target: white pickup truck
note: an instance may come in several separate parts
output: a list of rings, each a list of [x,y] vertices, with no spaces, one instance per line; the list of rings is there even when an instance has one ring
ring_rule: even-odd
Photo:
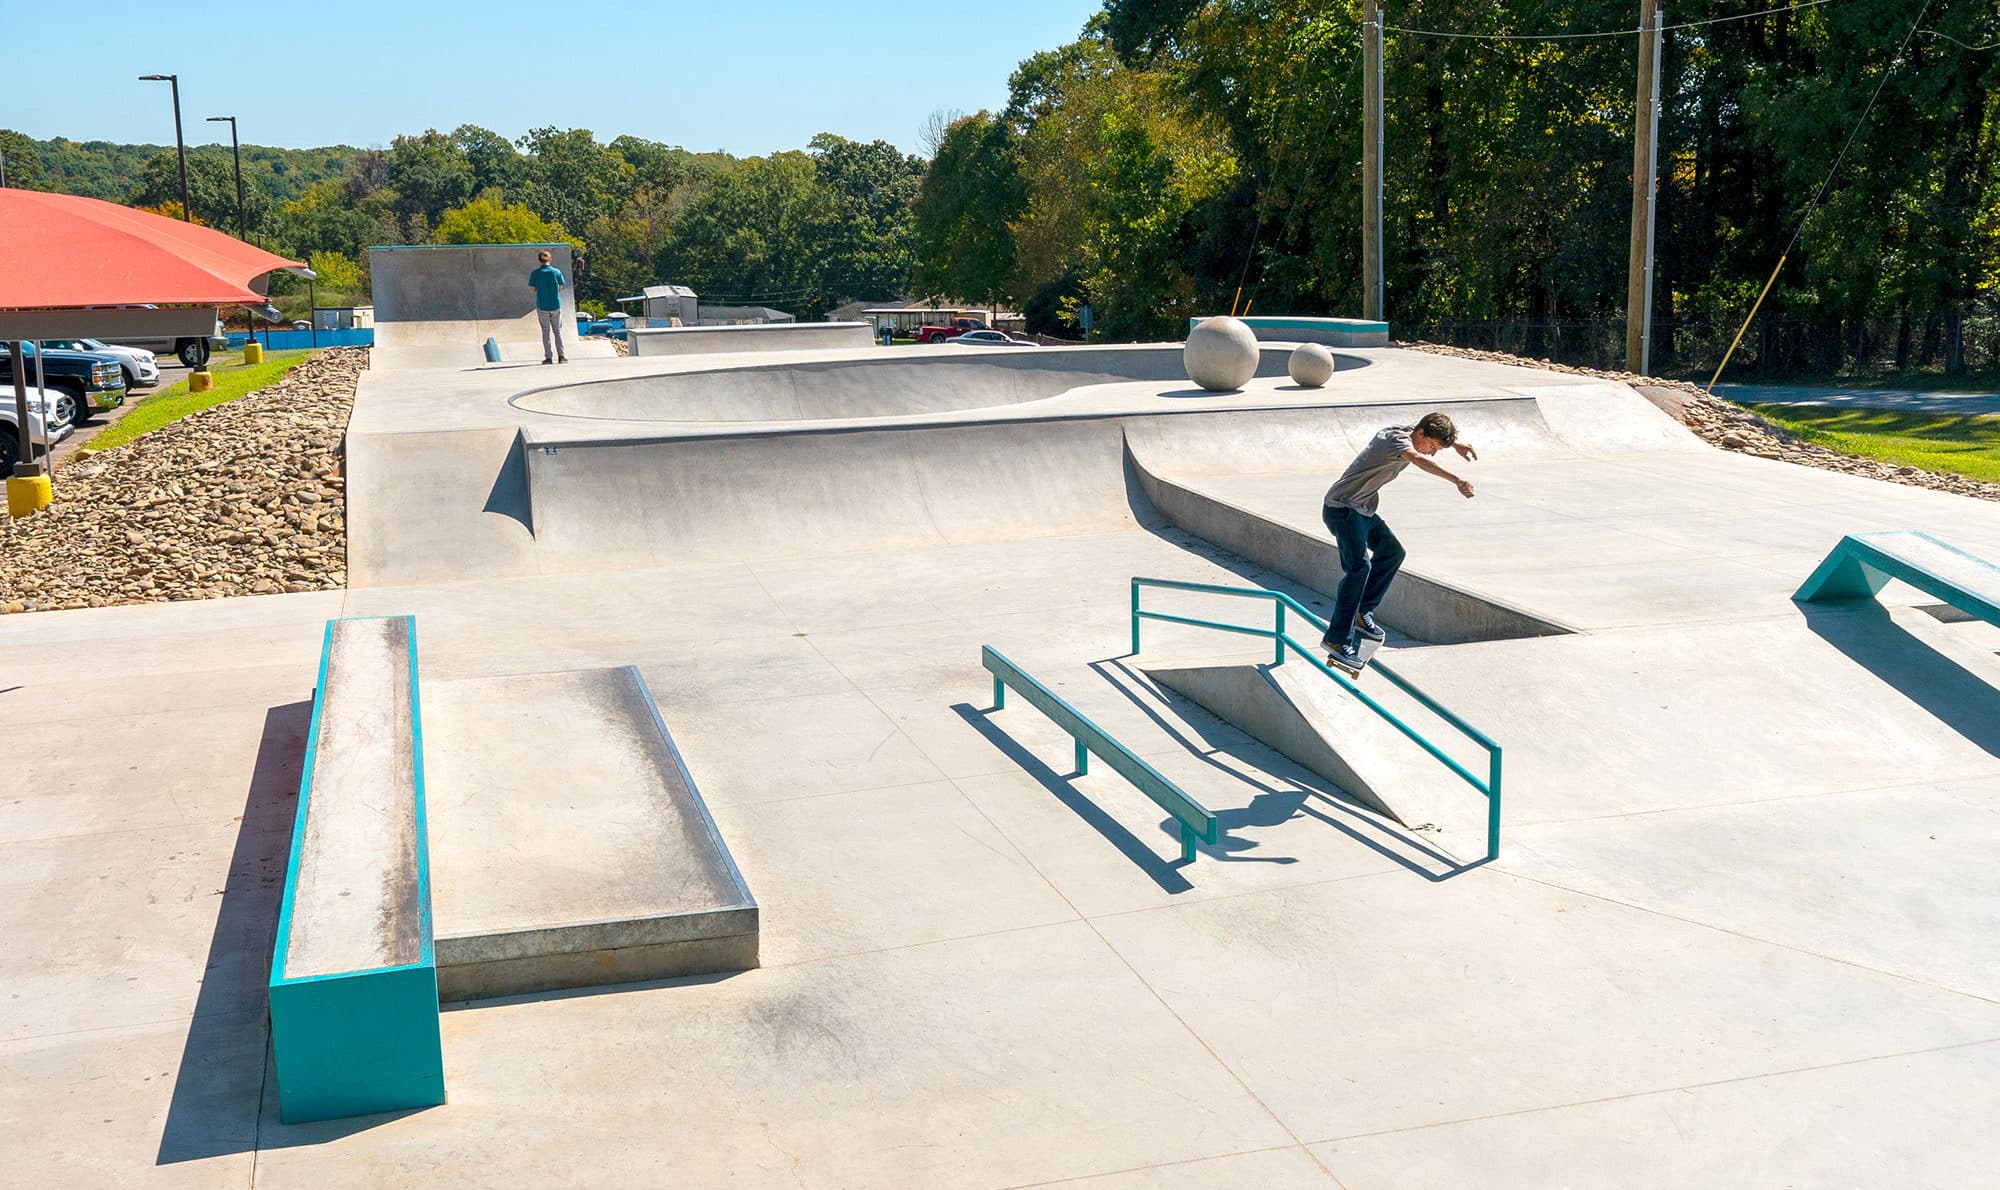
[[[45,441],[51,446],[70,436],[74,427],[60,416],[60,394],[52,394],[30,386],[26,391],[28,400],[29,438],[36,457],[40,457],[41,444]],[[11,385],[0,386],[0,474],[11,474],[13,465],[21,459],[21,439],[15,399]]]
[[[199,337],[155,338],[114,338],[105,341],[115,344],[144,349],[160,354],[172,353],[188,368],[199,368],[206,364],[212,351],[220,350],[228,346],[223,323],[217,318],[212,332],[206,339]]]

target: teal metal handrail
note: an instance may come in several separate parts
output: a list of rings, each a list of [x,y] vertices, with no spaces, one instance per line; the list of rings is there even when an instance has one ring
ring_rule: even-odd
[[[991,646],[981,646],[982,665],[993,674],[994,709],[1004,709],[1006,688],[1011,687],[1073,737],[1077,774],[1087,774],[1089,757],[1093,752],[1180,822],[1183,863],[1195,860],[1197,840],[1213,845],[1219,840],[1216,816],[1076,709]]]
[[[1285,630],[1288,609],[1324,633],[1328,624],[1286,593],[1265,589],[1134,577],[1131,589],[1132,653],[1141,652],[1141,621],[1153,620],[1270,639],[1274,641],[1274,664],[1284,664],[1288,650],[1296,653],[1318,671],[1328,677],[1480,793],[1488,801],[1487,860],[1498,859],[1502,781],[1502,749],[1498,744],[1380,660],[1369,667],[1487,752],[1488,774],[1484,781],[1337,670],[1292,638]],[[1144,610],[1141,606],[1141,589],[1147,587],[1270,601],[1275,607],[1274,626],[1267,629]]]

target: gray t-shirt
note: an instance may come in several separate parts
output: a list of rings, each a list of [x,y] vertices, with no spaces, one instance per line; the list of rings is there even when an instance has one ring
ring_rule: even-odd
[[[1347,507],[1368,516],[1377,514],[1379,490],[1410,465],[1402,456],[1412,448],[1412,426],[1391,426],[1378,432],[1325,494],[1324,504],[1331,507]]]

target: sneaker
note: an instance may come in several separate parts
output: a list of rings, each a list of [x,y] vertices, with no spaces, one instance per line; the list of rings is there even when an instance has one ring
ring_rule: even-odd
[[[566,356],[558,357],[557,363],[566,364],[567,362]]]
[[[1364,612],[1357,616],[1356,625],[1361,633],[1378,641],[1385,641],[1386,633],[1380,626],[1371,612]]]
[[[541,362],[542,365],[551,365],[554,361],[549,358],[545,358]]]
[[[1365,664],[1357,645],[1351,643],[1341,644],[1337,650],[1331,652],[1328,659],[1330,663],[1344,670],[1351,676],[1358,676]]]

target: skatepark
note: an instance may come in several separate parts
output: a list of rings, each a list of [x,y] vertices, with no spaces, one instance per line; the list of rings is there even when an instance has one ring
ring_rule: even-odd
[[[477,284],[490,255],[435,256],[388,302],[348,431],[348,590],[10,617],[0,624],[0,723],[33,757],[27,794],[0,800],[0,869],[19,955],[6,977],[0,1116],[44,1138],[8,1176],[36,1185],[722,1184],[752,1186],[1800,1186],[1980,1184],[1996,1158],[1986,1127],[2000,1096],[2000,657],[2000,505],[1712,449],[1623,383],[1378,347],[1342,347],[1324,388],[1295,385],[1274,337],[1238,392],[1191,384],[1179,344],[1024,349],[825,347],[617,358],[576,345],[561,369],[523,355],[531,318]],[[1475,500],[1411,471],[1382,500],[1411,557],[1387,604],[1380,666],[1345,684],[1271,634],[1313,645],[1339,569],[1317,510],[1327,483],[1376,429],[1443,409],[1478,452]],[[84,705],[100,726],[84,747],[57,747],[54,707]],[[1192,843],[1161,788],[1213,819]],[[996,654],[1018,682],[995,710]]]

